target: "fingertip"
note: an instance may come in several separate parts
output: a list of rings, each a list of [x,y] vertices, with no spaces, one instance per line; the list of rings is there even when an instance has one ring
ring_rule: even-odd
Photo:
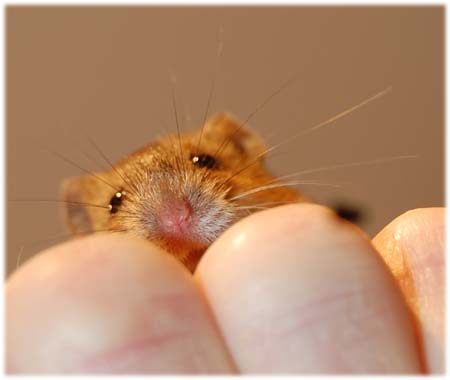
[[[96,276],[109,271],[109,266],[127,266],[130,270],[137,262],[142,263],[135,268],[144,268],[151,262],[164,262],[171,267],[176,266],[171,257],[166,257],[163,251],[156,246],[131,235],[101,233],[74,239],[49,248],[37,254],[12,274],[7,283],[7,290],[31,281],[48,282],[52,287],[58,281],[75,283],[81,277],[85,278],[90,275]],[[129,260],[130,252],[133,252],[134,260]],[[64,276],[60,275],[61,271],[65,271]]]
[[[283,243],[290,243],[285,237],[289,236],[308,235],[313,236],[310,232],[315,229],[325,230],[336,227],[347,226],[351,228],[349,223],[338,217],[330,208],[310,203],[283,206],[253,214],[235,224],[229,229],[210,247],[201,260],[197,269],[197,276],[201,276],[201,273],[210,273],[216,269],[222,271],[230,265],[238,269],[237,260],[253,260],[253,256],[249,256],[247,252],[253,248],[256,243],[262,246],[266,244],[272,245],[277,243],[277,251],[281,251]],[[272,254],[272,250],[256,251],[254,254]]]
[[[417,321],[428,369],[431,373],[438,374],[444,373],[444,366],[445,342],[444,338],[445,322],[444,313],[445,305],[445,273],[444,241],[445,235],[445,208],[422,208],[409,211],[399,216],[390,223],[373,239],[373,243],[395,277],[404,296]]]
[[[66,373],[180,373],[229,372],[231,367],[228,356],[209,312],[187,270],[172,257],[153,245],[133,237],[107,234],[75,240],[50,249],[29,262],[11,278],[7,285],[7,373],[61,374]]]
[[[300,204],[268,210],[249,217],[232,227],[210,248],[195,275],[210,303],[220,327],[240,370],[246,373],[417,373],[420,369],[413,326],[409,312],[391,275],[365,235],[356,227],[338,218],[331,210],[313,204]]]

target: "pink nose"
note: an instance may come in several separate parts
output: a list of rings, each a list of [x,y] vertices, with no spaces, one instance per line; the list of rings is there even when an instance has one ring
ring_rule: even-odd
[[[192,214],[192,207],[188,201],[175,199],[168,199],[162,207],[159,213],[158,217],[160,225],[161,231],[166,234],[171,235],[175,235],[184,234],[188,232],[191,224]]]

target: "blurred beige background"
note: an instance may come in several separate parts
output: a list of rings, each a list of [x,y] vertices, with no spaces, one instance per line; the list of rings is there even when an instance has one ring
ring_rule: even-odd
[[[106,167],[82,133],[84,129],[99,144],[110,159],[115,160],[152,139],[166,125],[171,131],[175,130],[170,94],[170,72],[175,73],[184,129],[201,125],[214,70],[218,31],[222,26],[224,44],[210,113],[226,110],[244,119],[271,93],[297,71],[300,78],[253,117],[250,124],[266,136],[269,144],[275,144],[352,106],[390,85],[394,88],[388,95],[325,128],[285,145],[270,161],[270,167],[279,175],[317,167],[403,155],[417,155],[418,159],[394,161],[376,165],[345,168],[318,173],[310,178],[346,183],[342,189],[313,187],[302,189],[320,203],[344,202],[362,207],[366,214],[363,227],[371,236],[397,215],[417,207],[442,206],[444,201],[443,50],[444,7],[329,7],[261,8],[61,7],[16,7],[7,7],[7,199],[58,199],[61,179],[83,173],[45,150],[49,148],[90,169]],[[61,204],[37,202],[7,202],[7,273],[15,269],[19,253],[22,263],[42,249],[65,239]]]

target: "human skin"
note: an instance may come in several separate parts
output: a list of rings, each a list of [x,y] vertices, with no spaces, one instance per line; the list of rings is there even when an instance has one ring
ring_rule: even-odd
[[[6,368],[8,373],[46,374],[79,373],[220,373],[224,374],[287,373],[442,373],[444,346],[443,255],[444,209],[422,209],[404,214],[390,224],[371,242],[358,228],[338,218],[332,211],[317,205],[299,204],[280,207],[254,214],[231,227],[206,252],[193,276],[172,257],[150,243],[119,234],[96,235],[59,245],[37,255],[11,276],[6,285]]]

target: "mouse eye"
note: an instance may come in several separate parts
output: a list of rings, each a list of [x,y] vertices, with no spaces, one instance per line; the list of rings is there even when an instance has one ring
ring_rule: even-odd
[[[108,207],[111,214],[113,214],[117,212],[119,208],[122,203],[125,193],[126,192],[121,191],[117,191],[111,199]]]
[[[217,162],[215,158],[213,156],[206,154],[201,154],[199,155],[195,155],[191,157],[193,164],[202,168],[206,168],[211,169],[215,168],[217,166]]]

